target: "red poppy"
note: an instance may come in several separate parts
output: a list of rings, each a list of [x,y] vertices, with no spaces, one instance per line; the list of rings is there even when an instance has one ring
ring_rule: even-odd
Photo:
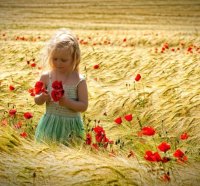
[[[112,144],[115,142],[113,140],[109,140],[106,136],[107,135],[104,135],[102,141],[103,143]]]
[[[99,148],[97,144],[96,143],[94,144],[93,142],[92,146],[94,149],[99,150]]]
[[[154,128],[150,127],[143,127],[140,133],[142,134],[140,135],[152,136],[156,133],[155,132]]]
[[[25,138],[29,135],[25,132],[23,132],[19,134],[21,135],[20,136],[24,138]]]
[[[104,134],[102,141],[104,149],[105,148],[107,148],[108,144],[112,144],[112,140],[111,142]]]
[[[13,126],[18,129],[21,128],[22,124],[23,123],[19,121],[18,123]]]
[[[115,123],[120,125],[122,122],[122,118],[120,117],[116,118],[114,121]]]
[[[104,131],[103,127],[99,126],[97,126],[93,128],[93,130],[95,133],[95,138],[97,143],[101,143],[105,149],[107,146],[109,145],[107,144],[111,144],[115,143],[111,140],[110,140],[106,137],[105,130]]]
[[[45,84],[41,81],[37,81],[35,84],[35,86],[34,90],[35,94],[40,94],[44,85]]]
[[[40,94],[42,92],[48,93],[45,87],[44,88],[44,83],[41,81],[37,81],[35,84],[34,88],[32,88],[28,90],[31,96],[35,96],[36,94]]]
[[[87,45],[89,43],[87,41],[83,41],[82,43],[83,45]]]
[[[29,94],[33,97],[35,96],[35,93],[33,93]]]
[[[130,115],[126,115],[124,118],[128,121],[132,121],[132,114],[128,114]]]
[[[112,144],[115,143],[111,140],[110,140],[107,138],[105,133],[98,133],[97,135],[96,133],[95,139],[96,137],[96,142],[101,143],[105,146],[103,147],[106,148],[108,144]]]
[[[30,88],[29,90],[28,88],[28,92],[31,93],[29,94],[34,93],[34,88]]]
[[[190,52],[192,52],[193,47],[192,49],[192,47],[188,47],[187,51]]]
[[[35,92],[34,88],[31,88],[27,91],[29,92],[31,96],[35,96]]]
[[[39,88],[42,89],[42,88],[44,85],[45,84],[41,81],[37,81],[35,84],[35,88]]]
[[[135,81],[139,81],[141,79],[141,75],[139,74],[137,74],[135,78]]]
[[[103,142],[102,141],[105,137],[105,133],[104,133],[100,132],[102,133],[97,133],[95,136],[97,142],[99,143]]]
[[[92,140],[92,136],[88,133],[86,136],[86,143],[87,145],[91,145]]]
[[[64,90],[52,90],[51,95],[52,99],[56,102],[60,100],[64,94]]]
[[[26,112],[25,114],[24,112],[24,118],[26,119],[30,119],[34,116],[29,112]]]
[[[11,109],[9,112],[9,115],[12,117],[14,117],[17,111],[15,109]]]
[[[95,133],[101,133],[101,132],[105,133],[104,129],[102,128],[104,127],[102,127],[98,125],[99,126],[94,127],[93,129]]]
[[[31,66],[32,67],[36,67],[36,63],[32,63]]]
[[[164,152],[168,151],[171,147],[170,144],[166,143],[167,142],[162,142],[158,147],[159,150],[163,152]]]
[[[62,90],[63,88],[62,81],[54,81],[52,84],[52,88],[58,90]]]
[[[95,69],[99,69],[100,66],[97,64],[92,67]]]
[[[100,141],[101,143],[104,137],[105,139],[105,132],[103,128],[99,126],[97,126],[94,128],[93,129],[96,134],[95,137],[96,141],[100,143]]]
[[[162,161],[160,154],[158,152],[154,152],[156,153],[153,153],[153,157],[152,157],[154,161],[158,162]]]
[[[128,40],[125,38],[124,37],[123,42],[126,42]]]
[[[63,85],[62,86],[62,81],[54,81],[52,84],[52,86],[53,90],[52,89],[51,95],[52,99],[56,102],[59,101],[64,94]]]
[[[189,135],[186,133],[182,133],[184,134],[181,134],[180,138],[181,140],[185,140],[188,139]]]
[[[163,163],[166,163],[171,160],[170,159],[169,157],[163,157],[162,160]]]
[[[1,122],[1,125],[5,126],[5,125],[9,124],[8,123],[7,119],[3,119]]]
[[[183,152],[179,149],[178,149],[174,152],[173,156],[177,158],[178,162],[183,162],[187,161],[188,158],[187,157],[184,153],[185,152]]]
[[[164,46],[165,49],[169,49],[169,44],[167,43],[165,43]]]
[[[93,129],[96,134],[101,133],[105,134],[105,132],[103,128],[104,127],[98,126],[94,127]]]
[[[182,158],[178,158],[177,160],[179,163],[183,163],[188,160],[188,158],[185,154]]]
[[[9,87],[10,91],[16,90],[15,89],[15,87],[11,85]]]
[[[174,157],[179,158],[183,158],[185,154],[179,149],[178,149],[174,152],[173,156],[174,154]]]
[[[162,161],[161,157],[158,152],[153,153],[152,151],[146,151],[144,158],[148,161],[153,162],[157,162]]]

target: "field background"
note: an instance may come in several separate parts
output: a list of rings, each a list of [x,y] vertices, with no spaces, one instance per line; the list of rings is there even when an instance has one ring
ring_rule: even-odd
[[[121,1],[117,0],[100,1],[94,0],[66,1],[58,0],[52,1],[26,0],[0,0],[0,117],[1,121],[0,132],[0,185],[149,185],[198,185],[200,178],[200,78],[200,0],[161,0],[147,1],[125,0]],[[42,145],[34,142],[34,129],[44,110],[44,106],[36,106],[28,91],[34,85],[42,71],[42,65],[40,61],[40,52],[45,43],[56,30],[63,27],[72,29],[79,39],[82,55],[80,70],[87,78],[89,93],[89,107],[84,116],[85,125],[92,127],[98,124],[104,127],[108,137],[116,142],[120,139],[120,144],[114,144],[112,148],[97,151],[87,146],[78,146],[74,148],[69,148],[61,145],[57,146]],[[160,142],[158,132],[153,143],[150,137],[138,138],[139,124],[138,119],[143,126],[150,125],[167,135],[171,143],[180,148],[187,154],[188,161],[184,163],[171,162],[169,166],[149,163],[143,158],[145,150],[152,148],[152,144]],[[123,119],[123,123],[119,126],[115,124],[114,119],[127,114],[133,114],[131,125]],[[166,183],[161,178],[163,170],[169,172],[171,181]],[[20,133],[27,129],[25,124],[34,128],[28,132],[28,138],[21,138]],[[27,111],[33,113],[34,117],[27,122],[22,116]],[[17,109],[17,115],[15,119],[9,117],[8,111],[13,108]],[[189,138],[184,141],[179,141],[179,136],[185,132],[189,133]],[[22,122],[22,128],[16,129],[12,126],[18,122]],[[142,77],[140,81],[135,82],[134,78],[139,73]],[[135,155],[128,158],[130,151],[134,151]],[[15,87],[14,91],[9,90],[10,85]],[[168,43],[168,49],[161,49]],[[99,63],[99,69],[92,68]],[[30,66],[35,63],[35,67]]]

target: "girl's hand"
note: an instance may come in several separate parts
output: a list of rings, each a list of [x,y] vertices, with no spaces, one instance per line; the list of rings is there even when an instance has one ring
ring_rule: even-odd
[[[67,98],[63,96],[64,97],[61,97],[59,101],[59,105],[64,107],[65,105],[66,107]]]
[[[44,92],[42,92],[41,95],[40,95],[42,100],[47,103],[51,101],[51,98],[49,94]]]

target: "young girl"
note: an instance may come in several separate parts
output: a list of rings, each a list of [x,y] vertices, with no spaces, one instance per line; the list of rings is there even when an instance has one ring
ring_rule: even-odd
[[[44,62],[48,63],[50,67],[50,71],[42,74],[40,78],[44,85],[48,92],[43,92],[38,95],[34,98],[36,104],[41,105],[46,103],[46,112],[41,119],[38,124],[35,135],[36,141],[55,142],[60,142],[64,144],[67,144],[72,141],[83,138],[84,132],[83,124],[80,113],[86,111],[88,104],[88,98],[87,85],[85,80],[83,76],[79,74],[80,50],[78,42],[75,36],[70,31],[65,29],[61,29],[54,35],[47,45],[46,52],[44,58]],[[61,81],[63,86],[64,94],[58,102],[53,101],[51,94],[52,90],[52,83],[56,81]]]

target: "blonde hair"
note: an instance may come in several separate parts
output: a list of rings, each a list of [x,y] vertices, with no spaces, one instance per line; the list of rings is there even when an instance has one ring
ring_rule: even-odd
[[[74,71],[78,71],[79,69],[80,59],[81,54],[80,49],[76,36],[68,29],[67,29],[61,28],[63,29],[59,29],[48,42],[46,46],[42,52],[42,59],[43,65],[44,67],[48,65],[50,67],[52,67],[52,55],[55,51],[57,49],[65,48],[65,47],[69,49],[70,53],[72,56],[73,61],[72,64],[73,68],[71,69]]]

